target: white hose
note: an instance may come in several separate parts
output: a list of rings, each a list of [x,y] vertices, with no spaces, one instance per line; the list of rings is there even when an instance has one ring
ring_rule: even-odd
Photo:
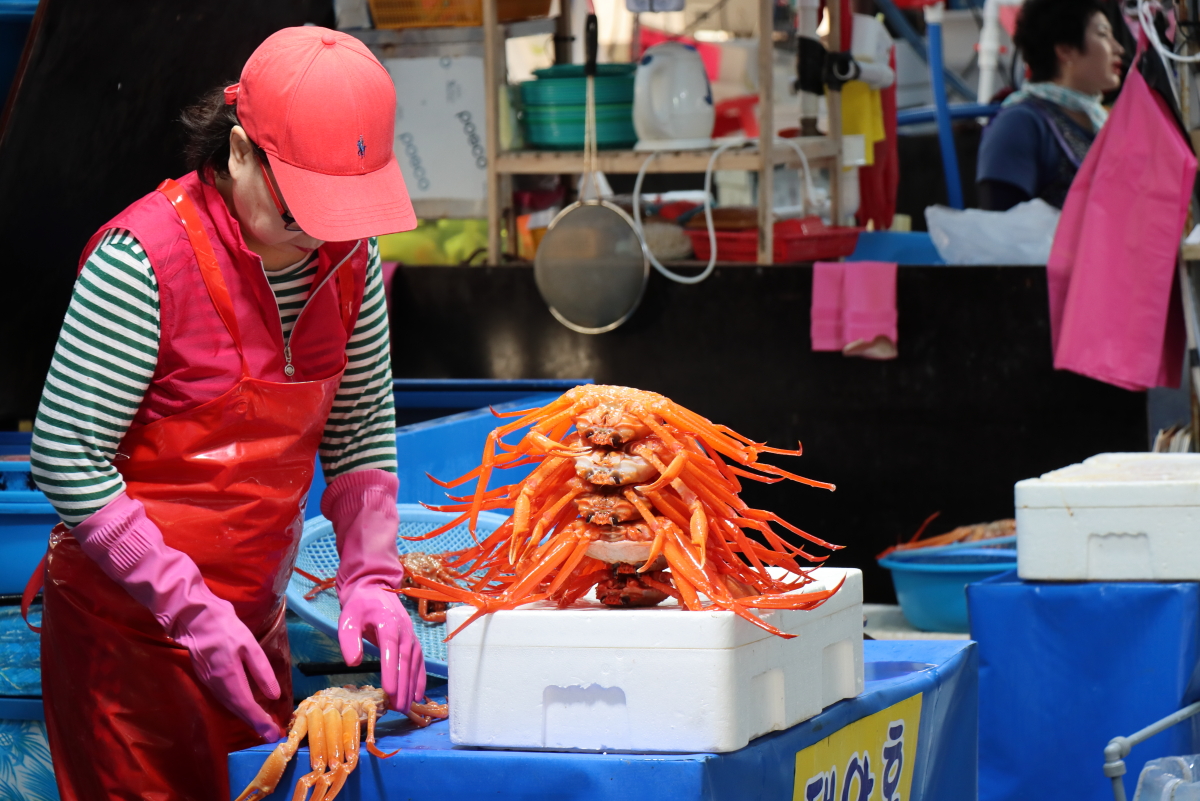
[[[717,157],[731,148],[757,144],[757,138],[724,143],[713,152],[706,167],[704,187],[704,211],[710,247],[709,263],[702,272],[694,276],[682,276],[672,271],[659,262],[646,243],[640,212],[641,187],[650,164],[658,157],[659,151],[651,152],[638,172],[633,191],[633,215],[635,226],[644,254],[657,271],[669,279],[684,284],[698,284],[710,276],[715,267],[718,253],[711,204],[712,197],[711,190],[712,177]],[[794,140],[775,138],[775,143],[786,143],[794,149],[799,157],[804,170],[806,195],[803,202],[805,207],[815,197],[810,168],[806,156],[800,146]]]
[[[1157,3],[1151,0],[1138,0],[1137,7],[1138,19],[1147,38],[1158,54],[1164,59],[1164,63],[1169,60],[1181,63],[1200,63],[1200,53],[1189,56],[1177,54],[1164,45],[1158,35],[1158,31],[1154,24],[1154,12],[1162,7]]]

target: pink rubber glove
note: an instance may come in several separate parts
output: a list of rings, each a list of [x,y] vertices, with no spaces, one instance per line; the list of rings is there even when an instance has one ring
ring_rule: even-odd
[[[278,741],[282,733],[272,717],[254,700],[247,676],[252,676],[264,694],[273,699],[280,697],[280,688],[266,654],[245,624],[237,617],[231,604],[213,594],[204,582],[197,566],[186,554],[166,546],[159,528],[147,517],[142,503],[123,493],[72,530],[84,551],[111,578],[123,586],[133,598],[151,611],[169,635],[188,649],[196,675],[226,707],[247,723],[267,742]]]
[[[379,469],[368,469],[342,474],[326,489],[322,499],[321,512],[333,523],[340,560],[336,586],[342,610],[339,621],[339,641],[344,659],[351,666],[360,664],[363,654],[362,638],[366,638],[380,649],[383,688],[393,709],[407,713],[412,703],[424,700],[426,680],[422,651],[413,630],[412,622],[398,595],[388,590],[400,587],[405,574],[398,555],[396,540],[399,522],[396,501],[399,484],[394,474]]]

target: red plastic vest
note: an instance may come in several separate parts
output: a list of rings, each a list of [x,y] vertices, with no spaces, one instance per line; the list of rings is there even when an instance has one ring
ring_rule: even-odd
[[[276,382],[321,381],[341,369],[350,332],[342,324],[344,310],[348,320],[356,321],[363,297],[367,262],[367,242],[327,243],[319,249],[319,270],[307,305],[294,327],[289,344],[294,374],[285,375],[284,341],[277,303],[258,256],[243,244],[238,221],[230,215],[219,192],[193,172],[177,180],[198,209],[238,316],[247,364],[253,377]],[[102,226],[84,249],[80,268],[107,232],[114,229],[128,229],[144,247],[159,285],[161,334],[157,370],[132,425],[136,427],[191,409],[227,392],[241,377],[241,363],[228,330],[218,314],[203,283],[192,248],[178,217],[163,194],[154,190]],[[350,260],[338,273],[354,280],[319,292],[325,278],[348,254]],[[351,308],[340,309],[339,294]]]

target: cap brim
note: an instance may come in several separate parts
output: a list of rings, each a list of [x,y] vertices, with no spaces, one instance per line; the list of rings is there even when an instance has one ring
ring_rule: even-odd
[[[304,232],[317,239],[330,242],[349,241],[415,229],[417,221],[401,171],[394,155],[382,169],[359,175],[330,175],[302,170],[287,163],[268,153],[268,159],[288,209]]]

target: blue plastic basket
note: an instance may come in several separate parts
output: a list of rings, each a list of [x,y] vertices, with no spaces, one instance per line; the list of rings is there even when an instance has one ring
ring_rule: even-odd
[[[897,596],[905,618],[916,628],[925,631],[962,633],[970,631],[965,590],[967,584],[1012,570],[1016,563],[1016,549],[1007,547],[981,547],[979,542],[902,552],[895,552],[877,561],[890,571]]]
[[[429,510],[417,504],[398,504],[400,520],[398,547],[401,553],[420,551],[435,554],[464,549],[475,543],[465,523],[429,540],[412,542],[402,538],[425,534],[452,519],[455,515]],[[296,563],[297,568],[320,578],[331,577],[336,574],[339,561],[332,524],[323,516],[306,520]],[[322,592],[310,601],[303,597],[315,584],[294,572],[287,588],[288,608],[318,630],[336,639],[340,606],[334,590]],[[400,596],[411,617],[424,655],[427,674],[447,678],[447,646],[443,641],[447,634],[445,624],[431,624],[419,618],[416,601]],[[477,534],[481,540],[505,522],[507,516],[485,512],[479,515]],[[366,649],[376,656],[378,652],[368,643]]]
[[[23,591],[30,576],[45,553],[51,529],[59,522],[59,517],[42,492],[37,489],[32,480],[29,461],[0,461],[0,594],[17,594]]]

